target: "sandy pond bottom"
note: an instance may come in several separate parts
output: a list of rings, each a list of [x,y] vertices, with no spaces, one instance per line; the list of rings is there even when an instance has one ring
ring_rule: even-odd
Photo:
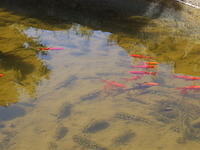
[[[38,54],[38,58],[42,60],[45,65],[47,65],[50,71],[49,77],[43,80],[37,84],[36,94],[29,96],[22,91],[19,103],[14,104],[8,107],[0,107],[0,150],[105,150],[175,150],[179,149],[184,150],[198,150],[200,146],[200,105],[199,103],[200,97],[199,93],[190,93],[183,95],[174,88],[194,84],[198,85],[199,81],[192,82],[174,78],[173,65],[170,63],[163,63],[159,64],[158,68],[150,70],[158,72],[156,76],[147,75],[139,80],[126,83],[122,78],[132,77],[127,71],[134,70],[129,67],[132,64],[140,64],[145,60],[134,60],[128,56],[127,52],[114,42],[109,42],[111,33],[99,31],[94,31],[75,23],[70,29],[62,31],[56,31],[44,30],[30,27],[23,30],[24,34],[35,41],[48,47],[61,47],[65,50],[42,52]],[[120,89],[104,91],[102,79],[112,80],[126,84],[128,88],[134,88],[128,91]],[[145,88],[138,87],[138,83],[144,82],[158,82],[161,86]],[[26,42],[27,50],[30,50]]]

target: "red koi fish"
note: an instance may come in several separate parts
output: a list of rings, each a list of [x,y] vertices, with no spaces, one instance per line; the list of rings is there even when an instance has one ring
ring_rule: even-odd
[[[133,74],[137,74],[146,75],[144,74],[151,75],[156,75],[157,73],[156,72],[152,72],[140,71],[129,71],[129,73]]]
[[[158,65],[160,63],[156,62],[147,62],[144,64],[151,65]]]
[[[122,79],[126,81],[129,82],[127,81],[137,80],[141,78],[141,76],[134,76],[132,77],[128,78],[124,78]]]
[[[183,94],[188,94],[186,93],[190,90],[196,91],[200,90],[200,86],[187,86],[185,87],[175,88],[182,91],[180,92]]]
[[[134,66],[135,65],[129,67],[136,68],[155,68],[155,66],[153,65],[142,65]]]
[[[159,86],[161,84],[154,82],[145,82],[147,83],[143,83],[143,85],[148,86]]]
[[[39,50],[63,50],[65,48],[39,48]]]
[[[173,76],[180,79],[191,80],[200,80],[200,77],[186,76],[179,76],[175,75]]]
[[[122,88],[126,88],[126,86],[125,85],[114,81],[106,80],[102,80],[102,81],[111,86]]]
[[[136,54],[132,54],[129,56],[137,58],[145,58],[152,59],[154,57],[140,55]]]
[[[4,75],[5,74],[0,74],[0,77],[3,77]]]

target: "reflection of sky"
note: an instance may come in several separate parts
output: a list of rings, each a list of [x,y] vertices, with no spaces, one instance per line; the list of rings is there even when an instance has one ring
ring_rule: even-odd
[[[63,47],[65,50],[55,50],[44,52],[39,53],[39,57],[46,63],[51,70],[51,76],[49,80],[45,84],[41,84],[41,88],[44,86],[49,88],[49,91],[52,91],[60,84],[61,84],[71,76],[76,76],[79,78],[93,78],[101,76],[102,79],[109,76],[113,79],[124,74],[128,75],[126,70],[131,63],[131,58],[127,56],[127,52],[117,45],[112,44],[111,46],[108,40],[110,33],[106,32],[96,31],[88,32],[92,34],[87,35],[88,31],[84,36],[83,32],[79,31],[79,26],[70,28],[70,30],[56,31],[51,31],[38,29],[34,28],[30,28],[24,31],[27,36],[32,38],[41,44],[47,47]],[[42,90],[45,94],[48,90],[46,88],[46,92]]]
[[[110,33],[105,33],[98,31],[94,31],[92,35],[89,40],[86,38],[84,39],[81,35],[79,36],[73,32],[73,29],[72,29],[68,31],[54,31],[42,30],[34,28],[30,28],[24,32],[30,37],[36,38],[37,40],[38,41],[45,46],[51,47],[55,47],[58,46],[73,49],[81,49],[84,51],[88,51],[88,50],[91,46],[90,44],[95,42],[96,45],[97,44],[98,48],[100,43],[101,45],[101,47],[106,47],[105,46],[107,43],[107,37],[108,37]],[[98,41],[95,40],[99,39],[98,40]],[[76,44],[79,43],[78,45]]]
[[[29,28],[28,30],[24,31],[28,36],[33,38],[41,44],[47,47],[62,47],[66,49],[61,52],[62,51],[50,51],[46,54],[44,55],[40,55],[42,59],[43,58],[47,60],[51,60],[52,56],[59,54],[57,53],[62,53],[63,56],[67,57],[71,56],[78,57],[89,55],[93,57],[102,56],[109,56],[109,51],[116,51],[116,54],[121,57],[119,58],[127,56],[126,51],[125,51],[121,48],[115,45],[110,47],[107,40],[110,33],[106,32],[96,31],[92,31],[92,35],[89,36],[89,39],[87,34],[85,36],[81,34],[76,34],[80,32],[75,32],[73,27],[69,31],[62,30],[64,31],[54,31],[42,30],[34,28]],[[78,28],[75,29],[78,30]]]

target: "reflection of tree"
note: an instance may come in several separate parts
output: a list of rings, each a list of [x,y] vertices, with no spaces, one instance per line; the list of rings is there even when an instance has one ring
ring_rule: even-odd
[[[31,96],[34,96],[37,84],[43,77],[47,77],[49,71],[40,60],[36,57],[37,52],[33,48],[38,46],[33,40],[28,38],[19,31],[13,26],[6,25],[8,26],[4,26],[0,27],[0,48],[1,46],[0,53],[0,72],[5,74],[5,76],[1,78],[0,77],[1,82],[0,89],[1,87],[0,94],[0,105],[7,105],[18,101],[19,94],[18,92],[20,88],[22,88],[26,90]],[[22,47],[25,42],[29,44],[29,48]],[[5,20],[7,20],[6,17]]]
[[[194,24],[188,25],[196,19],[197,20],[198,17],[191,16],[195,13],[191,11],[191,14],[185,14],[185,19],[188,20],[184,23],[180,21],[175,23],[177,24],[175,26],[173,22],[170,22],[164,26],[164,24],[158,24],[161,22],[154,22],[155,27],[152,26],[144,27],[137,36],[133,36],[126,34],[113,34],[109,36],[109,41],[115,41],[118,45],[122,47],[130,53],[136,53],[141,54],[150,55],[155,57],[157,61],[162,62],[172,62],[175,64],[174,69],[175,73],[181,73],[191,75],[195,75],[200,76],[200,63],[199,65],[200,59],[199,50],[200,44],[198,35],[200,31],[199,29],[200,21],[194,21]],[[148,34],[150,33],[157,33],[155,34]]]
[[[93,30],[85,26],[76,25],[78,26],[73,26],[73,30],[72,28],[73,32],[74,32],[82,37],[87,37],[85,38],[89,39],[89,37],[93,35]]]
[[[89,27],[94,28],[104,28],[108,32],[112,32],[117,30],[119,32],[125,32],[129,33],[130,32],[123,29],[124,23],[127,28],[127,22],[135,22],[132,24],[130,24],[130,28],[136,22],[138,22],[138,18],[134,18],[133,16],[145,16],[151,18],[159,18],[165,10],[169,15],[173,15],[174,11],[181,10],[181,6],[174,0],[91,0],[57,0],[59,1],[51,0],[22,0],[18,1],[14,0],[0,0],[0,7],[5,8],[8,10],[23,16],[36,18],[40,20],[40,24],[45,21],[49,26],[52,25],[59,28],[66,28],[63,26],[59,26],[61,24],[70,24],[76,22]],[[146,19],[141,22],[139,27],[137,23],[136,26],[135,31],[139,31],[139,29],[149,23],[150,19]],[[37,24],[30,20],[29,22],[32,26],[33,24],[37,26]],[[43,16],[51,16],[48,20]],[[170,10],[171,8],[173,13],[169,12]],[[20,12],[18,10],[21,8]]]
[[[1,0],[1,4],[7,4],[12,8],[16,5],[21,6],[25,9],[30,9],[29,12],[34,8],[38,8],[41,12],[51,14],[53,14],[53,12],[50,13],[49,11],[53,10],[58,12],[61,9],[65,10],[68,9],[72,9],[78,11],[94,13],[102,14],[103,15],[107,14],[108,16],[112,16],[116,14],[119,15],[133,16],[134,15],[142,15],[146,13],[148,11],[149,7],[152,7],[152,2],[157,3],[158,4],[154,5],[155,10],[155,17],[161,14],[165,7],[172,8],[177,9],[177,10],[181,8],[179,4],[174,0],[94,0],[56,0],[58,1],[52,0],[17,0],[19,1],[13,0]]]

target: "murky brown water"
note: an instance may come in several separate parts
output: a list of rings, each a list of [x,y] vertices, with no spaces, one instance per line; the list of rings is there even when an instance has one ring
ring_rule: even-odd
[[[1,83],[0,100],[0,150],[6,150],[120,150],[178,150],[198,150],[200,145],[200,93],[191,91],[183,94],[175,88],[193,85],[200,85],[200,81],[190,81],[174,78],[174,75],[183,75],[200,76],[200,39],[199,35],[200,31],[200,11],[186,8],[177,21],[172,18],[151,19],[144,25],[145,17],[133,16],[127,23],[104,25],[88,20],[88,26],[76,22],[51,25],[37,19],[16,15],[4,10],[0,10],[0,70],[5,76],[0,78]],[[134,53],[151,56],[160,64],[154,69],[134,69],[128,66],[142,64],[149,60],[141,59],[134,59],[128,55]],[[157,72],[157,75],[146,75],[137,80],[127,82],[122,79],[133,77],[127,72],[135,70]],[[105,83],[101,80],[110,80],[125,84],[129,90],[121,88],[113,89],[104,89]],[[44,47],[61,47],[65,50],[40,52],[37,48]],[[158,82],[160,86],[150,87],[140,86],[145,82]]]

